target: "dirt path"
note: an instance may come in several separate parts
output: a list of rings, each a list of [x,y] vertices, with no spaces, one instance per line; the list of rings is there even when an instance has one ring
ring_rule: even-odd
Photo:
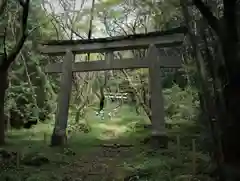
[[[87,181],[123,181],[125,177],[129,174],[123,167],[123,164],[125,160],[132,157],[134,153],[134,148],[132,147],[128,147],[114,146],[109,145],[111,146],[100,146],[88,154],[83,156],[83,157],[78,159],[74,162],[69,165],[71,173],[67,172],[67,175],[64,181],[78,181],[82,180]]]

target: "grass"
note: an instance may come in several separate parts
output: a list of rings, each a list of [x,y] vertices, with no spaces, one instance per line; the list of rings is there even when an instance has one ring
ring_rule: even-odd
[[[138,123],[147,122],[144,116],[137,116],[134,112],[130,112],[128,108],[124,107],[119,112],[115,118],[111,120],[101,120],[95,116],[94,112],[90,110],[86,116],[86,120],[81,120],[81,123],[87,123],[91,128],[90,133],[85,133],[78,129],[73,129],[70,134],[67,146],[59,148],[52,148],[48,146],[53,128],[53,123],[43,124],[39,124],[32,129],[26,130],[13,130],[7,134],[8,144],[3,148],[7,150],[18,152],[21,160],[30,155],[41,155],[49,159],[50,162],[39,167],[27,166],[20,161],[20,164],[13,160],[13,162],[8,164],[6,168],[0,170],[0,181],[6,180],[11,181],[78,181],[82,180],[91,181],[122,181],[126,180],[133,181],[180,181],[201,180],[205,181],[210,180],[206,171],[210,159],[200,151],[195,152],[191,151],[191,140],[195,135],[189,131],[184,133],[183,140],[179,147],[176,143],[176,135],[182,135],[181,130],[193,130],[194,125],[185,123],[179,127],[169,131],[170,140],[168,149],[155,151],[147,145],[140,144],[140,140],[148,134],[148,131],[134,127]],[[113,147],[113,143],[120,144],[128,144],[132,147]],[[69,124],[76,128],[75,124],[71,122],[72,118]],[[193,167],[197,169],[193,174]],[[197,160],[193,164],[193,158]]]

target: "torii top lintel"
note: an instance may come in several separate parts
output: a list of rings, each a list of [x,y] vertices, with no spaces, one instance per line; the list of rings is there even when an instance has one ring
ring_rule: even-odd
[[[55,55],[62,55],[66,53],[66,51],[71,51],[75,54],[90,53],[101,53],[111,51],[129,50],[136,49],[147,48],[150,44],[154,44],[158,47],[169,47],[178,46],[182,44],[184,37],[187,32],[186,27],[176,27],[178,28],[171,29],[164,31],[160,31],[152,32],[144,34],[137,34],[124,36],[120,36],[104,38],[100,38],[85,40],[53,40],[41,42],[38,47],[38,49],[42,54]]]

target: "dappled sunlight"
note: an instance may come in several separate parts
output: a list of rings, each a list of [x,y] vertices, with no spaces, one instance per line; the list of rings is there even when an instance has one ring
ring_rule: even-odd
[[[105,130],[115,130],[117,132],[124,132],[127,128],[127,126],[120,125],[114,124],[108,124],[102,123],[100,124],[96,124],[95,123],[94,128]]]
[[[102,140],[109,140],[118,138],[122,136],[127,132],[129,131],[129,127],[130,126],[126,125],[117,124],[122,122],[119,119],[118,121],[110,122],[111,121],[105,122],[101,122],[95,123],[90,127],[94,130],[98,130],[99,133],[100,131],[100,135],[96,135]]]
[[[36,133],[36,134],[44,132],[49,133],[51,133],[54,127],[54,125],[48,124],[38,123],[38,126],[33,127],[32,130],[32,131]]]

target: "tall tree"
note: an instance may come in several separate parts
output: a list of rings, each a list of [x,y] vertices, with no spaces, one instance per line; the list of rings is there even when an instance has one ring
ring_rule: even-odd
[[[225,111],[221,112],[219,123],[221,131],[221,138],[223,159],[223,163],[224,167],[231,168],[231,171],[239,169],[240,157],[240,143],[237,141],[240,136],[240,115],[239,113],[240,107],[239,103],[240,99],[240,70],[240,59],[238,51],[239,50],[238,46],[239,40],[237,18],[237,0],[229,0],[217,1],[218,4],[223,6],[223,15],[220,17],[216,17],[210,6],[205,1],[199,0],[193,0],[193,3],[197,8],[203,17],[207,20],[208,24],[214,31],[220,43],[220,47],[222,54],[224,60],[222,65],[218,69],[218,75],[222,85],[222,94],[224,98],[224,103],[221,107],[225,107]],[[210,1],[206,1],[209,3]]]
[[[18,35],[17,40],[15,44],[12,49],[8,51],[6,45],[6,31],[7,27],[6,26],[5,31],[3,37],[3,46],[4,52],[0,57],[0,81],[2,85],[0,88],[0,144],[4,144],[5,142],[5,127],[4,110],[5,94],[8,87],[8,71],[10,66],[14,61],[21,50],[23,46],[28,34],[27,31],[27,26],[28,16],[29,12],[30,0],[18,0],[19,5],[22,7],[22,12],[19,19],[20,19],[20,27],[18,31],[19,37]],[[5,16],[6,17],[4,13],[5,13],[7,6],[8,0],[3,0],[5,1],[1,1],[0,8],[0,15],[4,21]]]

